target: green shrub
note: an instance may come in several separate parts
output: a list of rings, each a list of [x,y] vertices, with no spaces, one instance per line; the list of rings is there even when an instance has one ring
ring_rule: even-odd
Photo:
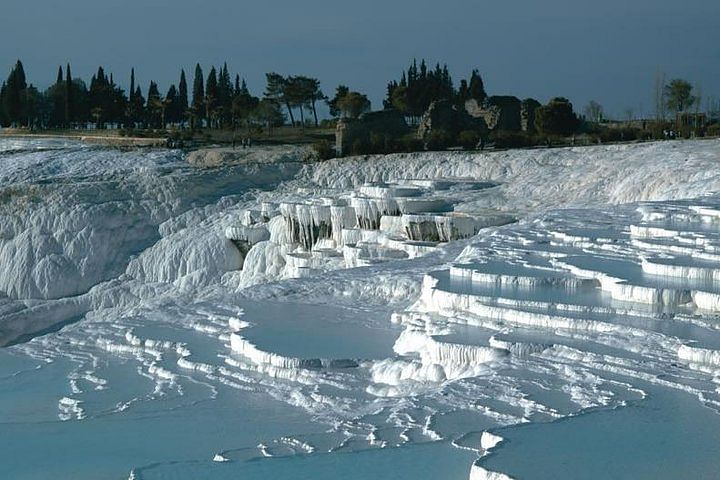
[[[479,132],[472,130],[463,130],[458,135],[457,143],[465,149],[470,150],[475,149],[480,141],[481,137]]]
[[[351,148],[351,154],[356,155],[366,155],[371,153],[370,142],[362,138],[358,138],[353,141]]]
[[[369,136],[369,148],[372,153],[389,153],[387,150],[387,140],[386,135],[379,133],[375,132],[371,132]]]
[[[648,139],[652,136],[652,132],[645,132],[640,129],[627,127],[625,128],[607,128],[600,132],[599,137],[603,143],[614,142],[631,141]]]
[[[705,131],[706,136],[710,136],[715,137],[720,136],[720,123],[715,123],[708,126]]]
[[[496,131],[491,136],[491,140],[497,148],[524,148],[540,143],[544,143],[526,132]]]
[[[336,152],[334,146],[327,140],[323,139],[311,145],[320,160],[327,160],[336,157]]]
[[[451,146],[452,138],[447,131],[441,129],[432,130],[426,142],[426,146],[428,150],[443,150]]]
[[[399,141],[399,150],[406,152],[415,152],[424,150],[424,143],[413,134],[409,134],[402,137]]]
[[[319,127],[325,129],[332,129],[336,128],[337,124],[337,119],[324,119],[320,121]]]

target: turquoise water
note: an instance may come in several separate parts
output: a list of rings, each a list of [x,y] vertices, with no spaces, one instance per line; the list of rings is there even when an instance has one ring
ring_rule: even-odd
[[[125,479],[134,467],[160,462],[195,461],[211,460],[218,451],[231,445],[252,447],[260,440],[294,431],[311,432],[313,427],[299,410],[265,396],[216,387],[217,393],[200,384],[186,383],[183,397],[171,395],[149,401],[142,401],[125,411],[110,413],[95,412],[92,405],[112,404],[112,400],[103,397],[122,394],[123,399],[136,390],[141,398],[148,388],[143,377],[122,371],[122,365],[110,368],[115,374],[107,389],[95,393],[85,406],[92,415],[82,420],[58,421],[58,392],[65,392],[70,397],[66,376],[73,366],[62,358],[36,370],[37,362],[12,355],[0,348],[0,462],[2,466],[2,478],[23,479],[71,478],[75,480],[92,480],[100,478]],[[111,373],[100,368],[97,375]]]
[[[334,479],[389,478],[400,479],[431,478],[466,479],[475,454],[454,448],[445,441],[395,448],[280,458],[240,460],[223,463],[212,462],[213,455],[230,446],[253,448],[259,442],[297,430],[307,434],[314,430],[305,415],[285,404],[260,395],[220,389],[216,398],[209,398],[206,392],[185,392],[194,400],[187,402],[181,397],[154,401],[144,407],[107,415],[93,416],[80,421],[58,422],[55,390],[65,388],[67,370],[71,365],[60,359],[36,369],[40,362],[10,354],[8,350],[0,350],[0,458],[4,479],[37,480],[51,478],[71,478],[75,480],[126,479],[133,468],[141,479],[233,478],[252,479]],[[115,387],[127,392],[138,377],[128,377],[128,384],[109,386],[108,395]],[[315,429],[321,431],[327,428],[318,424]]]
[[[249,328],[241,333],[262,349],[293,357],[300,357],[372,359],[385,358],[392,354],[392,348],[399,331],[379,311],[377,320],[370,326],[363,325],[363,318],[358,316],[357,310],[329,304],[314,305],[289,302],[270,303],[266,302],[244,302],[243,307],[245,314],[243,319],[260,326],[256,328]]]
[[[219,463],[207,462],[164,465],[142,471],[142,478],[152,480],[164,480],[196,478],[260,480],[271,479],[304,480],[337,480],[386,479],[401,480],[428,479],[467,480],[471,463],[477,457],[470,452],[457,449],[445,442],[396,448],[371,450],[347,453],[319,454],[301,457],[260,459],[243,462]]]
[[[720,416],[715,412],[699,404],[697,399],[687,393],[638,384],[649,393],[647,398],[631,406],[610,411],[600,411],[548,424],[532,424],[498,431],[506,440],[482,464],[491,470],[506,473],[516,478],[541,480],[566,478],[581,479],[720,479]]]

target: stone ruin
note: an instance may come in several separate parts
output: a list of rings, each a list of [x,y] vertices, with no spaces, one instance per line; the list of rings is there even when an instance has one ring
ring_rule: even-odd
[[[350,119],[344,118],[339,120],[336,127],[335,140],[335,149],[338,156],[342,156],[345,152],[349,151],[353,143],[357,140],[369,142],[372,134],[387,135],[395,138],[399,138],[411,131],[404,117],[398,110],[392,109],[386,109],[378,111],[364,113],[357,119]]]
[[[493,96],[480,103],[476,99],[471,99],[465,102],[465,110],[471,117],[483,119],[491,131],[501,130],[504,131],[516,131],[530,132],[534,131],[535,109],[540,106],[540,103],[532,99],[528,99],[521,101],[516,97],[510,96]]]
[[[476,131],[482,136],[486,135],[488,128],[486,121],[481,117],[474,117],[465,110],[458,107],[448,100],[441,100],[432,102],[422,117],[417,132],[417,137],[422,140],[427,140],[433,131],[440,130],[445,132],[450,136],[454,138],[462,131]]]

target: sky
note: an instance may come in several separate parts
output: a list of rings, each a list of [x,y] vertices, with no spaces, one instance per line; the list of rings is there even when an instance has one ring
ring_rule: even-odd
[[[374,108],[381,108],[387,82],[398,77],[414,57],[447,64],[456,84],[476,67],[480,71],[489,94],[532,97],[544,102],[555,96],[566,96],[579,112],[591,100],[597,100],[611,117],[624,118],[630,109],[635,117],[654,113],[653,90],[657,72],[664,72],[667,78],[684,78],[698,86],[704,98],[720,98],[720,0],[499,0],[492,2],[481,0],[366,0],[349,2],[345,0],[122,0],[2,0],[0,7],[0,75],[4,78],[17,58],[22,59],[29,81],[42,89],[55,81],[58,65],[71,62],[73,75],[88,80],[100,64],[113,74],[117,83],[127,87],[132,66],[145,92],[150,80],[158,82],[162,91],[178,81],[180,68],[185,68],[190,82],[197,61],[206,70],[227,60],[231,73],[241,73],[256,96],[263,92],[265,71],[318,77],[326,94],[332,94],[339,83],[369,95]]]

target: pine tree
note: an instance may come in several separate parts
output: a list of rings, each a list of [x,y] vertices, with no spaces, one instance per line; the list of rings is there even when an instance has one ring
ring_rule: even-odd
[[[266,73],[266,86],[265,97],[279,105],[285,105],[289,114],[291,125],[295,125],[294,117],[290,102],[287,93],[288,79],[279,74],[274,72]]]
[[[284,79],[283,91],[283,95],[290,111],[294,108],[298,108],[300,113],[300,126],[304,129],[304,109],[308,103],[308,92],[306,80],[306,77],[296,76],[291,76]]]
[[[339,85],[336,89],[335,95],[332,99],[327,102],[329,109],[330,115],[334,117],[338,117],[342,114],[339,108],[338,102],[349,93],[349,88],[344,85]],[[391,97],[391,86],[394,84],[391,82],[388,86],[388,97]]]
[[[371,108],[371,104],[368,98],[359,92],[351,91],[338,100],[337,106],[344,118],[358,118],[361,114],[370,110]]]
[[[318,122],[316,106],[316,102],[326,98],[320,88],[320,82],[318,79],[304,76],[294,76],[289,81],[290,86],[293,96],[293,104],[300,109],[302,123],[304,126],[304,119],[303,110],[306,109],[313,113],[315,126],[318,127]]]

